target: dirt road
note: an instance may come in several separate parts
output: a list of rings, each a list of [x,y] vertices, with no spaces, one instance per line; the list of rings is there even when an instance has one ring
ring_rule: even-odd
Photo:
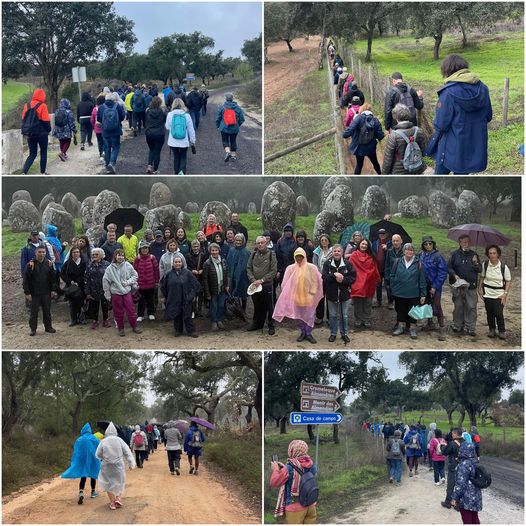
[[[127,481],[123,508],[110,511],[108,497],[102,493],[96,499],[86,498],[82,506],[77,505],[78,480],[64,480],[57,477],[3,499],[2,514],[3,523],[78,524],[129,524],[184,523],[247,524],[260,523],[260,510],[247,510],[247,504],[220,477],[209,470],[205,457],[197,477],[188,473],[186,458],[181,459],[182,472],[180,477],[170,475],[163,447],[150,457],[144,468],[127,472]]]
[[[229,91],[235,91],[236,86],[229,87],[211,91],[206,116],[201,118],[196,141],[196,154],[188,153],[187,173],[195,175],[215,174],[220,175],[238,175],[261,174],[262,166],[262,156],[261,152],[262,134],[261,116],[253,111],[246,111],[245,122],[242,126],[237,138],[238,148],[238,161],[225,163],[220,134],[215,125],[216,108],[224,102],[224,94]],[[128,127],[128,123],[124,120],[122,141],[117,164],[117,174],[146,174],[148,150],[144,134],[134,138]],[[84,150],[72,147],[69,153],[69,159],[65,162],[58,160],[50,164],[48,171],[52,174],[105,174],[103,162],[99,158],[95,140],[95,145]],[[173,174],[173,161],[170,150],[165,142],[161,154],[161,162],[159,168],[161,174]]]
[[[381,483],[375,488],[367,491],[352,503],[352,512],[342,512],[328,520],[329,523],[344,524],[366,524],[377,523],[392,524],[396,523],[415,524],[462,524],[460,513],[444,508],[439,504],[445,497],[445,485],[435,486],[433,480],[433,472],[426,467],[420,467],[418,477],[409,478],[405,466],[402,478],[402,485],[397,487],[387,482]],[[515,492],[522,491],[519,484],[505,491],[496,488],[506,483],[500,477],[500,472],[483,459],[492,471],[492,486],[483,491],[483,511],[479,513],[481,524],[524,524],[524,507],[514,498]],[[523,472],[523,465],[509,461],[494,458],[498,462],[516,464],[514,471]]]
[[[69,327],[69,312],[67,302],[61,300],[52,303],[52,315],[57,334],[46,334],[40,324],[36,338],[29,337],[28,314],[25,308],[18,261],[14,258],[4,258],[2,278],[2,340],[4,349],[66,349],[83,348],[98,349],[111,347],[119,349],[162,349],[171,348],[215,350],[220,349],[294,349],[302,350],[345,349],[344,343],[338,338],[332,345],[327,342],[330,333],[327,325],[317,326],[313,333],[318,342],[315,346],[307,342],[296,343],[298,332],[295,321],[287,321],[278,325],[275,336],[268,336],[266,331],[245,332],[246,324],[240,320],[227,321],[228,331],[217,333],[211,333],[208,318],[195,319],[195,324],[200,338],[194,339],[185,337],[174,338],[172,322],[162,321],[162,310],[157,313],[158,321],[142,323],[143,333],[139,335],[133,334],[127,325],[125,338],[119,337],[114,328],[91,330],[89,325]],[[406,350],[429,349],[507,349],[521,347],[521,332],[520,277],[514,277],[514,288],[505,312],[508,337],[506,341],[486,338],[487,329],[484,305],[479,300],[478,307],[477,337],[447,335],[446,342],[438,342],[436,331],[418,331],[418,340],[411,340],[407,335],[392,338],[390,331],[395,322],[395,311],[385,307],[373,309],[372,330],[353,330],[353,307],[350,307],[349,321],[351,342],[346,349],[402,349]],[[447,320],[451,320],[453,307],[450,293],[447,289],[443,296],[443,308]],[[251,299],[247,307],[247,317],[251,321],[253,311]]]

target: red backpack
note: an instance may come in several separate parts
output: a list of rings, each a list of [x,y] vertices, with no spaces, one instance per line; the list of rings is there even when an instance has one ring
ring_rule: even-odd
[[[143,435],[139,432],[140,433],[136,433],[133,439],[133,442],[134,446],[141,447],[144,445],[144,440]]]
[[[235,110],[231,108],[225,108],[223,114],[223,121],[226,126],[235,125],[237,121]]]

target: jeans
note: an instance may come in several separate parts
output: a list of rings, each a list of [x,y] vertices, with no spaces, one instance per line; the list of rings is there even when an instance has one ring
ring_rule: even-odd
[[[186,172],[188,147],[183,148],[177,147],[170,147],[173,155],[174,161],[174,174],[176,175],[180,173],[185,174]]]
[[[200,109],[198,110],[191,110],[189,111],[195,131],[198,129],[200,120]]]
[[[454,307],[453,314],[453,325],[456,330],[461,331],[464,329],[468,331],[475,331],[477,318],[477,307],[478,297],[476,288],[468,289],[460,287],[452,290],[452,295]]]
[[[209,316],[213,324],[214,323],[221,322],[224,317],[224,308],[226,297],[226,293],[223,291],[216,295],[212,295],[210,302],[209,312]]]
[[[32,295],[30,310],[30,314],[29,325],[31,330],[36,331],[38,323],[38,314],[40,306],[42,307],[43,316],[43,320],[44,326],[46,330],[52,328],[51,313],[51,294],[44,294],[42,295]]]
[[[178,470],[180,467],[181,450],[167,450],[169,469],[171,473],[175,472],[176,467]]]
[[[232,152],[236,152],[237,150],[237,143],[236,141],[237,137],[237,133],[231,133],[221,132],[222,144],[224,148],[230,148],[231,153]]]
[[[391,460],[390,458],[390,477],[392,477],[394,481],[399,483],[401,482],[402,470],[402,459],[396,459],[392,458]]]
[[[160,136],[147,136],[146,141],[149,148],[148,163],[149,165],[153,166],[153,170],[157,171],[160,163],[161,153],[162,148],[164,144],[164,135]]]
[[[444,468],[445,464],[445,461],[438,461],[434,460],[433,462],[434,478],[434,482],[436,483],[440,481],[440,479],[445,478]]]
[[[488,324],[490,330],[495,330],[497,327],[499,333],[505,333],[505,325],[503,313],[504,307],[502,303],[500,298],[495,299],[491,298],[484,298],[484,302],[487,316],[487,320]]]
[[[124,315],[126,312],[130,326],[134,329],[137,325],[137,320],[131,292],[130,293],[123,295],[112,294],[111,299],[113,310],[115,320],[119,331],[124,329]]]
[[[82,146],[85,142],[88,142],[88,144],[92,144],[92,133],[93,129],[89,118],[81,118],[80,120],[81,142]]]
[[[40,147],[40,173],[44,174],[46,170],[47,162],[48,134],[35,137],[28,137],[27,141],[29,149],[29,155],[26,160],[22,169],[22,173],[27,174],[37,156],[38,147]]]
[[[356,155],[356,165],[354,174],[357,175],[361,174],[364,162],[365,156]],[[381,169],[379,163],[377,159],[376,151],[371,155],[367,155],[371,162],[377,174],[380,175],[381,173]]]
[[[120,149],[120,135],[118,136],[103,137],[104,145],[104,149],[105,165],[106,167],[110,164],[115,167]]]
[[[347,335],[348,329],[348,318],[349,306],[350,300],[344,301],[340,303],[327,300],[328,308],[330,331],[331,335],[336,335],[338,331],[338,327],[340,327],[340,332],[341,336]]]

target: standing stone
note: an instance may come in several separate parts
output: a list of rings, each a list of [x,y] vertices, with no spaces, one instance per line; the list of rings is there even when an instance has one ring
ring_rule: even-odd
[[[319,245],[319,238],[321,234],[326,234],[330,235],[333,229],[333,225],[336,221],[334,215],[326,210],[322,210],[316,217],[313,232],[313,242],[317,245]]]
[[[211,201],[206,203],[200,213],[199,220],[199,229],[202,230],[203,229],[209,214],[214,214],[216,217],[217,223],[221,225],[224,231],[230,223],[231,217],[231,211],[229,207],[224,203],[217,201]]]
[[[226,204],[228,208],[230,208],[231,211],[238,211],[239,209],[239,203],[237,199],[233,198],[230,199],[226,201],[228,202]]]
[[[145,227],[154,230],[169,227],[175,232],[179,225],[179,215],[181,211],[181,208],[171,204],[166,205],[148,210],[145,216]]]
[[[337,187],[335,186],[343,185],[352,188],[352,181],[351,177],[343,176],[333,176],[328,179],[323,186],[321,192],[321,203],[324,203],[327,198],[332,191]]]
[[[381,187],[377,185],[372,185],[367,188],[362,199],[362,206],[361,213],[363,217],[373,219],[383,219],[385,215],[389,212],[389,207],[387,195]]]
[[[263,230],[277,231],[281,232],[284,226],[289,222],[294,225],[296,213],[296,197],[292,189],[285,183],[277,180],[266,188],[262,197],[261,210]]]
[[[252,214],[257,214],[257,207],[255,203],[254,202],[250,202],[248,205],[247,209],[247,213]]]
[[[16,201],[21,200],[28,202],[32,204],[33,202],[30,194],[29,191],[25,190],[17,190],[19,191],[15,191],[12,195],[12,204]]]
[[[184,211],[188,213],[198,213],[200,210],[198,203],[194,202],[187,202],[184,208]]]
[[[6,210],[2,208],[2,220],[7,220],[8,218],[8,214]]]
[[[428,216],[428,206],[426,200],[416,195],[411,195],[398,202],[398,209],[402,217],[413,218],[417,218],[424,217]]]
[[[173,204],[172,198],[172,194],[170,188],[166,184],[159,182],[153,184],[150,191],[149,206],[150,209],[161,207],[166,205]]]
[[[40,229],[40,215],[38,210],[31,202],[23,200],[15,200],[9,209],[8,218],[12,232],[23,232],[27,233],[34,229]]]
[[[87,231],[86,230],[93,226],[93,210],[96,196],[90,196],[85,198],[82,203],[80,209],[80,215],[82,223],[83,230]]]
[[[39,206],[39,210],[41,214],[42,214],[49,203],[54,202],[54,198],[53,194],[49,193],[44,196],[40,202]]]
[[[106,216],[115,210],[122,207],[120,197],[115,192],[108,190],[104,190],[99,193],[95,199],[93,210],[93,225],[103,225]]]
[[[95,245],[98,243],[103,234],[107,233],[104,229],[103,225],[94,225],[87,229],[85,233],[91,243]]]
[[[457,202],[457,224],[476,223],[480,223],[482,218],[483,206],[481,200],[475,192],[468,190],[464,190],[460,195]]]
[[[145,216],[149,209],[147,205],[145,204],[139,204],[138,209],[139,212],[144,216]]]
[[[350,225],[354,222],[354,213],[352,193],[349,186],[337,185],[332,191],[327,198],[324,204],[324,210],[330,213],[334,220],[332,227],[332,230],[338,232]]]
[[[65,208],[65,210],[69,213],[75,218],[80,216],[80,204],[76,196],[72,192],[67,192],[63,197],[61,201],[61,205]]]
[[[301,195],[296,198],[296,212],[298,216],[307,216],[309,215],[310,207],[309,203],[305,196]]]
[[[431,193],[429,200],[429,212],[433,225],[441,227],[449,228],[457,224],[456,215],[457,211],[456,206],[454,201],[441,191],[435,191]]]
[[[51,224],[58,227],[58,233],[63,241],[69,242],[73,238],[75,233],[73,216],[67,212],[62,205],[53,202],[53,203],[48,204],[42,216],[42,228],[45,229],[45,224]]]
[[[192,229],[192,222],[191,218],[189,214],[183,211],[181,211],[178,216],[179,220],[179,226],[185,229],[185,231],[188,231]]]

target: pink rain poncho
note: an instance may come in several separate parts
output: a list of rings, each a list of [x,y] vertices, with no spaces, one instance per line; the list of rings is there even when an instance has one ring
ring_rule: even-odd
[[[323,296],[323,290],[321,274],[315,265],[307,262],[306,253],[302,248],[297,248],[294,253],[295,264],[287,266],[281,286],[281,292],[276,304],[273,315],[274,319],[280,322],[286,317],[292,319],[301,320],[312,328],[314,324],[316,307]],[[297,256],[303,256],[298,263]]]

